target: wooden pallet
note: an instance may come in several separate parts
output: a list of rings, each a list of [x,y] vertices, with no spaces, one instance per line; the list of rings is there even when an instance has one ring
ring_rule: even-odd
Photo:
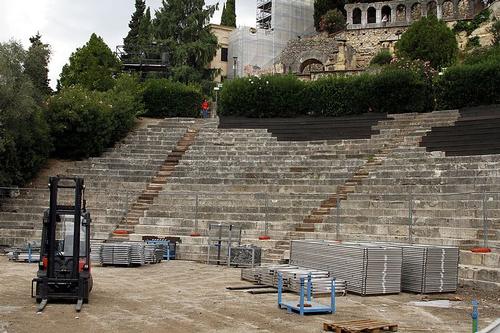
[[[394,332],[398,330],[398,325],[396,324],[374,320],[355,320],[353,321],[344,321],[333,323],[324,323],[322,328],[326,331],[330,331],[338,333],[369,333],[390,332]]]

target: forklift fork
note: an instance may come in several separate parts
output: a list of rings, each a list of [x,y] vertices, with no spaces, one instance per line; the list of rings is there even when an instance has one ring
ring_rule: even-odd
[[[45,298],[46,299],[42,299],[42,300],[39,304],[37,308],[37,313],[41,313],[45,308],[47,304],[48,300]]]

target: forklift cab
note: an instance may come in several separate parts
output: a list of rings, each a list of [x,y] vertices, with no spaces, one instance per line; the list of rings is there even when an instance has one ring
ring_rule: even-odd
[[[39,269],[36,277],[32,282],[32,297],[36,297],[39,304],[38,311],[42,311],[49,300],[57,300],[77,303],[76,310],[80,311],[83,303],[87,303],[92,284],[90,253],[90,228],[91,222],[90,213],[86,211],[84,195],[84,183],[82,178],[53,177],[49,178],[50,199],[50,208],[44,212]],[[58,197],[63,191],[67,197],[68,191],[73,202],[65,202],[61,204]]]

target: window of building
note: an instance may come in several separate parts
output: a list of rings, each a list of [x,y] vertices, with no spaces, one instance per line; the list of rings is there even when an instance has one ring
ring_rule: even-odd
[[[222,48],[221,51],[221,61],[226,62],[228,61],[228,48]]]

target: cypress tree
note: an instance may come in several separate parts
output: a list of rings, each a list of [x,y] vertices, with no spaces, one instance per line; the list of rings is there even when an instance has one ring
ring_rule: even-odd
[[[221,19],[221,25],[232,27],[236,27],[236,17],[235,0],[227,0],[226,4],[224,6]]]
[[[225,24],[227,21],[227,15],[226,4],[224,4],[223,7],[221,17],[221,25],[225,25]]]
[[[24,63],[24,73],[28,75],[33,83],[35,90],[35,98],[40,105],[52,92],[52,90],[49,85],[48,72],[49,72],[48,68],[51,52],[48,44],[44,44],[41,40],[41,35],[38,33],[30,39],[31,44],[26,54],[26,59]]]
[[[139,28],[138,33],[138,41],[137,43],[140,51],[144,51],[148,50],[149,46],[151,45],[152,39],[153,29],[151,17],[150,8],[148,7],[143,18],[141,19]]]
[[[127,36],[124,39],[124,50],[128,55],[132,54],[136,54],[140,51],[139,42],[139,33],[141,22],[145,16],[146,7],[145,0],[136,0],[135,5],[135,11],[132,16],[129,26],[130,29]]]

